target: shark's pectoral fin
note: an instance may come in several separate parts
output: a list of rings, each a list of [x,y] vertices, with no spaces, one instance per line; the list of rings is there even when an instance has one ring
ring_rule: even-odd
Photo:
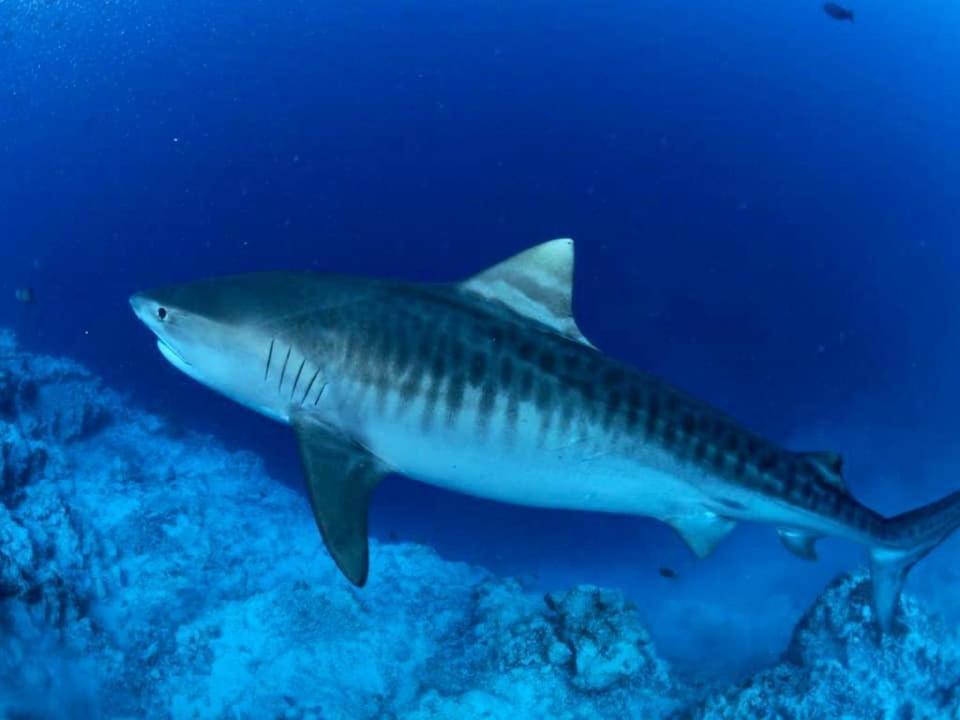
[[[368,551],[367,520],[369,500],[372,492],[387,471],[374,456],[348,439],[335,436],[329,431],[309,421],[295,419],[293,425],[299,444],[300,454],[306,477],[308,493],[315,519],[327,548],[341,572],[354,584],[362,587],[366,582],[368,571]]]
[[[728,535],[734,528],[736,523],[732,520],[708,511],[701,512],[672,517],[665,520],[670,526],[674,528],[684,541],[697,556],[702,559],[709,555],[720,541]]]
[[[808,560],[817,560],[817,555],[815,544],[820,536],[806,532],[789,528],[778,528],[777,532],[784,546],[790,551],[799,557]]]

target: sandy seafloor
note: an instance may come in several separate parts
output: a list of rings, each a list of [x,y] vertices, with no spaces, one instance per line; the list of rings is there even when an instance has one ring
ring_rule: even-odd
[[[615,589],[581,585],[545,592],[477,567],[444,560],[426,546],[372,542],[372,579],[364,590],[353,589],[336,571],[323,547],[304,498],[268,476],[257,456],[227,451],[212,437],[182,433],[173,422],[141,411],[71,360],[36,356],[18,348],[12,334],[0,333],[0,712],[8,718],[417,718],[882,718],[887,719],[960,718],[960,646],[956,628],[940,620],[931,608],[906,594],[896,633],[880,638],[872,624],[867,580],[861,569],[836,578],[800,620],[778,661],[728,686],[700,680],[671,666],[657,650],[657,627],[644,627],[634,606]]]

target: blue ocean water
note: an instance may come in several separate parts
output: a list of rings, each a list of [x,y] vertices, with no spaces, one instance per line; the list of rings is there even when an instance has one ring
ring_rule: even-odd
[[[854,24],[827,18],[819,3],[423,3],[104,2],[6,0],[0,4],[0,326],[13,328],[23,349],[75,358],[142,408],[264,458],[270,477],[301,492],[300,470],[290,432],[203,389],[168,366],[128,309],[127,296],[142,288],[239,271],[309,269],[430,281],[462,278],[527,247],[559,236],[576,239],[575,311],[582,330],[602,350],[665,378],[793,449],[843,452],[848,485],[866,504],[892,514],[932,500],[958,487],[956,356],[960,350],[960,142],[960,10],[945,0],[908,5],[885,0],[857,6]],[[664,657],[695,675],[732,681],[768,664],[783,650],[803,612],[837,573],[861,563],[860,549],[826,540],[817,565],[786,554],[769,527],[741,527],[707,560],[697,562],[669,529],[646,519],[518,508],[456,495],[394,477],[376,495],[371,518],[373,537],[428,545],[446,559],[476,564],[544,591],[585,583],[620,589],[634,603]],[[955,538],[918,566],[909,585],[925,603],[956,620]],[[17,303],[15,289],[33,288],[36,303]]]

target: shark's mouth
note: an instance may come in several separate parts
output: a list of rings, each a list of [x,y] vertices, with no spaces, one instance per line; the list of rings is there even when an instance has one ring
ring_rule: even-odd
[[[157,346],[162,355],[172,364],[176,367],[190,366],[190,363],[185,360],[179,353],[162,339],[158,337],[157,342]]]

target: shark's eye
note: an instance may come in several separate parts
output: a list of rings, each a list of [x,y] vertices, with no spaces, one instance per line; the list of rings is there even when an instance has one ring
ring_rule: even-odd
[[[165,307],[159,307],[157,310],[157,314],[158,318],[162,321],[166,319],[168,313]]]

